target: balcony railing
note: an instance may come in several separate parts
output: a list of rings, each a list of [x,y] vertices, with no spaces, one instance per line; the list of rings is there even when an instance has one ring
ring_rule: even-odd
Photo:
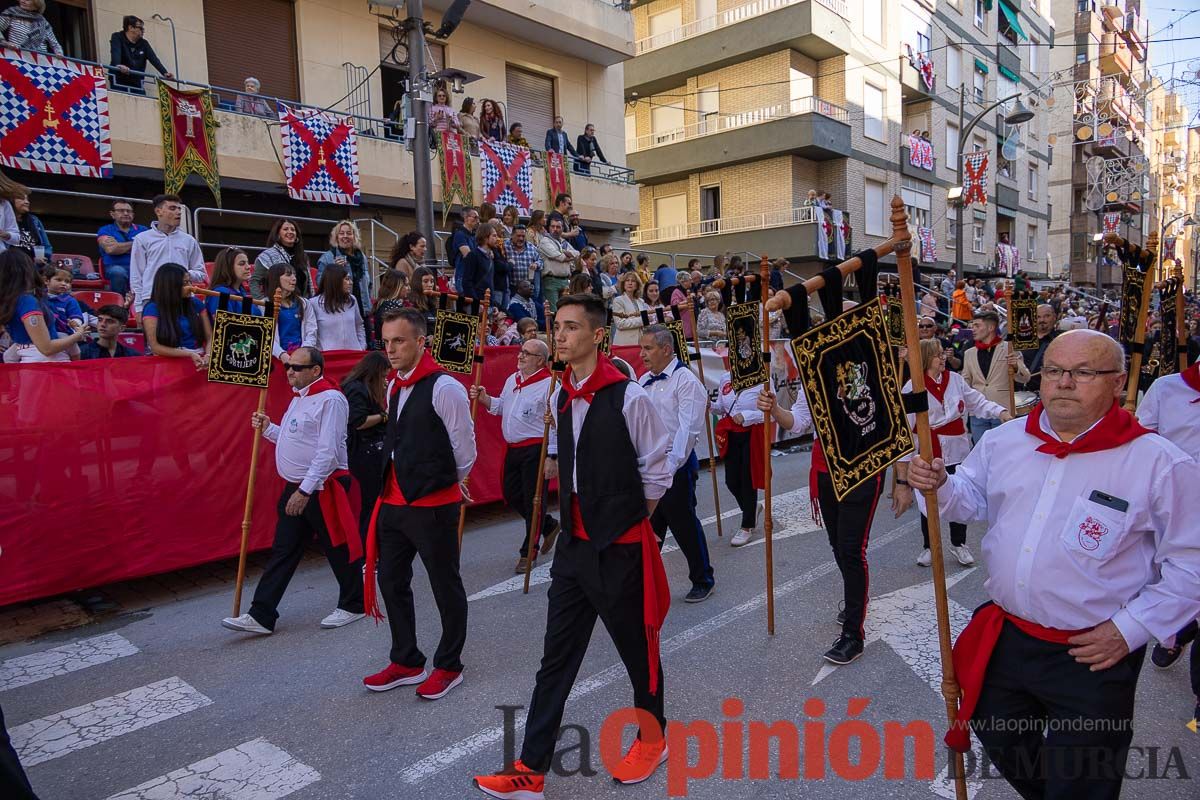
[[[697,222],[635,231],[631,233],[631,245],[639,245],[745,231],[804,224],[816,224],[820,218],[820,208],[812,206],[803,206],[788,210],[730,217],[725,217]]]
[[[635,55],[640,55],[647,52],[674,44],[725,27],[787,7],[811,1],[809,0],[751,0],[711,16],[688,23],[680,27],[638,40],[635,44]],[[845,19],[849,18],[846,0],[812,0],[827,8]]]
[[[667,145],[776,120],[812,113],[816,113],[847,124],[850,116],[845,108],[827,101],[809,96],[786,103],[729,115],[716,115],[693,124],[669,130],[643,135],[626,141],[626,153],[630,154],[655,147]]]

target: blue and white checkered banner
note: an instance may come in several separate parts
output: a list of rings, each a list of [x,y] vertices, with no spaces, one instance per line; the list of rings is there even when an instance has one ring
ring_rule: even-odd
[[[311,109],[293,109],[279,102],[279,114],[284,166],[289,195],[294,199],[350,205],[358,205],[360,201],[360,187],[356,131],[349,117],[338,117],[323,111]]]
[[[511,205],[517,208],[521,216],[528,216],[532,211],[532,175],[531,152],[528,148],[500,142],[481,140],[479,144],[481,181],[483,200],[499,208]]]

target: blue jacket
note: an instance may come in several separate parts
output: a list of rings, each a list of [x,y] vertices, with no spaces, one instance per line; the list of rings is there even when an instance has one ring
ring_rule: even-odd
[[[557,152],[577,156],[577,153],[565,131],[559,131],[552,128],[546,131],[545,144],[545,150]]]
[[[454,264],[454,287],[456,292],[461,294],[463,290],[463,279],[466,257],[461,255],[459,248],[465,245],[471,250],[475,250],[475,242],[474,235],[460,224],[454,231],[450,239],[448,249],[448,262]]]

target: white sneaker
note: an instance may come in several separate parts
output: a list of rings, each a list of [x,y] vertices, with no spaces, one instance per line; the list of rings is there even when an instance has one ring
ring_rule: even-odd
[[[254,618],[249,613],[245,613],[237,617],[231,617],[223,619],[221,625],[232,630],[263,635],[271,635],[273,631],[264,627]]]
[[[968,548],[965,544],[960,546],[951,546],[951,552],[954,554],[960,565],[965,566],[970,566],[975,564],[975,559]]]
[[[754,530],[742,528],[731,538],[730,543],[732,547],[740,547],[745,545],[751,541],[754,537]]]
[[[919,556],[916,563],[920,566],[925,567],[931,566],[932,557],[930,548],[925,548]]]
[[[361,613],[354,613],[338,608],[322,620],[320,624],[321,628],[329,629],[341,627],[364,618],[365,614]]]

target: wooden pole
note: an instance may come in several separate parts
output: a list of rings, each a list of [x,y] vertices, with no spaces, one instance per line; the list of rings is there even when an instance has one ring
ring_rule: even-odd
[[[488,318],[491,290],[487,289],[481,302],[480,317],[480,326],[474,349],[474,358],[472,383],[477,391],[481,380],[483,357],[483,346],[486,341],[489,322]],[[460,553],[463,539],[468,496],[461,504],[457,532],[457,540]],[[476,419],[478,403],[478,397],[477,392],[470,404],[470,414],[473,427]]]
[[[1011,417],[1015,417],[1015,383],[1016,367],[1010,364],[1007,368],[1007,401],[1008,411]],[[1011,353],[1016,351],[1011,348],[1011,341],[1009,351]]]
[[[687,308],[693,326],[692,343],[696,350],[699,378],[706,391],[706,406],[704,414],[705,418],[707,442],[710,456],[709,461],[709,470],[712,484],[718,537],[723,537],[722,514],[720,506],[716,464],[717,453],[715,444],[708,393],[698,335],[698,325],[694,302],[690,292],[686,298]]]
[[[559,375],[555,365],[556,350],[553,332],[553,314],[547,301],[544,308],[550,351],[551,381],[547,398],[547,407],[539,458],[532,510],[533,518],[530,527],[526,545],[526,567],[524,576],[523,593],[528,595],[533,560],[534,544],[540,542],[542,521],[544,517],[543,510],[543,497],[545,489],[545,468],[551,424],[550,419],[551,410],[549,403],[554,394]]]
[[[948,721],[952,730],[957,725],[958,705],[961,692],[954,672],[945,570],[943,556],[937,491],[922,492],[926,501],[939,645],[943,676],[941,687]],[[905,308],[913,307],[915,292],[911,259],[911,239],[908,230],[908,221],[903,202],[899,197],[893,197],[892,204],[893,237],[903,303]],[[925,376],[920,354],[918,329],[913,315],[905,315],[905,335],[908,352],[907,356],[913,395],[921,395],[926,391]],[[921,411],[916,414],[918,440],[921,455],[927,456],[933,452],[931,431],[927,411]],[[967,796],[963,753],[954,753],[955,770],[954,779],[957,800],[966,800]]]
[[[765,544],[767,627],[769,636],[775,634],[773,562],[772,476],[771,454],[773,419],[769,414],[764,417],[763,428],[763,436],[764,516],[763,525]],[[769,387],[770,381],[769,367],[771,350],[770,329],[767,290],[769,283],[769,262],[767,254],[762,254],[760,264],[760,298],[762,322],[763,360],[768,369],[767,383]]]
[[[245,575],[249,537],[262,432],[260,428],[254,428],[251,456],[241,530],[241,538],[233,604],[233,617],[241,616],[240,605]],[[279,307],[282,301],[282,291],[276,288],[273,306],[273,326],[278,324]],[[264,388],[259,391],[256,413],[261,414],[265,413],[268,389]],[[271,340],[264,343],[266,350],[265,356],[270,358]],[[196,290],[203,293],[208,290]]]
[[[1134,334],[1124,408],[1132,414],[1136,409],[1138,389],[1145,341],[1145,329],[1151,294],[1153,290],[1156,273],[1153,261],[1147,268],[1143,283],[1143,287]],[[1158,248],[1158,231],[1152,231],[1147,240],[1147,249],[1156,253]]]

